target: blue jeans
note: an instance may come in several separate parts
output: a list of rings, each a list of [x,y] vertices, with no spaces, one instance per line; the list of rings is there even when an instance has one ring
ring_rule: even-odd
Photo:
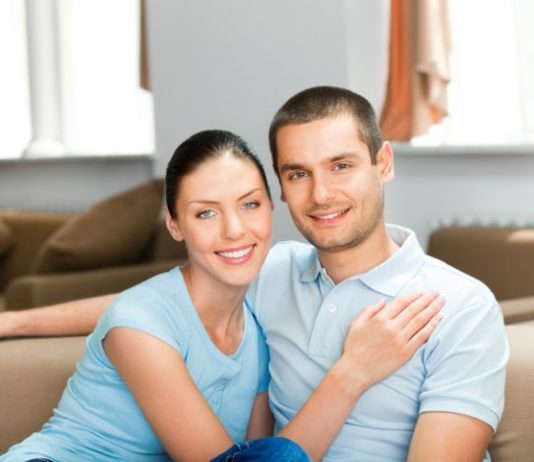
[[[304,450],[294,442],[288,439],[280,437],[269,437],[236,444],[228,450],[215,458],[210,462],[247,462],[251,461],[272,462],[311,462],[311,460]]]

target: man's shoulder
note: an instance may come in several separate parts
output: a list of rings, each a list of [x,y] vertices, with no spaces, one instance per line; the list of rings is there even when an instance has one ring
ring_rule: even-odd
[[[485,283],[470,275],[458,269],[443,261],[431,256],[426,255],[423,270],[427,278],[431,279],[435,284],[435,288],[441,291],[450,293],[451,295],[461,293],[466,296],[469,295],[473,297],[490,300],[494,300],[494,295]]]

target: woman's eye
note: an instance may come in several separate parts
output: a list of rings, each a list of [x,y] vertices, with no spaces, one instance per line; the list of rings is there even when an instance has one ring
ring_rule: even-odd
[[[210,218],[214,216],[215,215],[215,211],[211,210],[207,209],[209,210],[204,210],[197,214],[197,217],[200,218]]]
[[[251,202],[248,202],[243,205],[243,208],[248,209],[254,209],[260,206],[260,203],[255,201]]]

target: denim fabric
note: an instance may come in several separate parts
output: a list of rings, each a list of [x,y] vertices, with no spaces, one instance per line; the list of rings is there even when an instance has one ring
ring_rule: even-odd
[[[247,462],[251,461],[272,462],[311,462],[311,460],[304,450],[294,442],[288,439],[280,437],[269,437],[236,444],[222,454],[211,460],[211,462]]]

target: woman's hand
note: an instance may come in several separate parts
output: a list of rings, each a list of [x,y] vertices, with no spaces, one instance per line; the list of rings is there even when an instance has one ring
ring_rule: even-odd
[[[349,327],[345,341],[343,354],[338,362],[345,365],[344,369],[364,389],[384,379],[408,361],[419,347],[423,345],[432,333],[442,317],[440,311],[446,300],[435,291],[425,293],[414,293],[399,297],[386,304],[383,300],[375,305],[365,308],[359,316],[354,319]]]

